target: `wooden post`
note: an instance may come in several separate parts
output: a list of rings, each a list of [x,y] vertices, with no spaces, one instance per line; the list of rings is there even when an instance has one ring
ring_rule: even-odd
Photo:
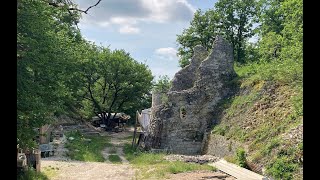
[[[39,172],[40,172],[41,164],[41,154],[40,150],[36,149],[34,152],[36,163],[36,171]]]
[[[136,137],[136,131],[137,127],[138,115],[138,110],[136,113],[135,124],[134,129],[134,133],[132,142],[132,146],[133,148],[135,143],[136,139],[135,141]]]

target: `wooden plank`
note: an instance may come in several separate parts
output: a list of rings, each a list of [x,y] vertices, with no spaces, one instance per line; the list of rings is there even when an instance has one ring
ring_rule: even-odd
[[[224,164],[226,166],[231,166],[235,169],[236,169],[240,172],[246,175],[250,175],[250,177],[257,178],[262,178],[264,177],[260,175],[249,170],[236,165],[231,163],[228,163],[228,162],[224,160],[225,161],[220,161],[220,163]]]
[[[136,113],[136,117],[135,122],[134,131],[132,143],[132,146],[133,148],[136,142],[136,132],[137,128],[138,114],[138,110]]]
[[[249,170],[236,165],[228,162],[223,159],[213,163],[209,163],[209,165],[213,166],[222,171],[233,176],[238,179],[243,180],[268,180],[268,178],[256,173]]]

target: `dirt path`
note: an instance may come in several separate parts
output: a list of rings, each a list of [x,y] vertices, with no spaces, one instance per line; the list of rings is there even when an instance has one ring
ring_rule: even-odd
[[[111,143],[113,148],[109,148],[107,146],[102,153],[103,154],[105,159],[106,159],[106,162],[111,162],[107,160],[109,155],[111,154],[115,154],[119,156],[122,162],[122,164],[129,164],[129,162],[124,156],[123,148],[126,143],[131,143],[131,141],[130,137],[132,137],[133,132],[133,128],[128,128],[127,131],[122,132],[118,133],[113,132],[109,133],[107,132],[99,133],[103,136],[107,136],[111,137]],[[115,151],[116,152],[112,153],[109,151],[112,150],[115,149]]]
[[[123,180],[129,180],[134,179],[135,175],[135,171],[129,163],[125,158],[122,150],[125,143],[130,142],[130,136],[132,136],[132,130],[128,128],[128,131],[117,133],[111,133],[105,132],[99,133],[103,136],[107,136],[111,137],[111,142],[116,149],[116,153],[121,159],[123,163],[121,164],[113,164],[109,161],[103,162],[87,162],[77,161],[71,160],[64,155],[68,150],[64,146],[66,139],[64,135],[64,137],[54,141],[54,143],[58,144],[55,155],[47,158],[42,158],[41,163],[41,171],[50,171],[51,176],[50,174],[49,178],[53,180],[60,180],[64,179],[71,180],[88,180],[92,179],[99,180],[112,180],[116,179]],[[109,152],[111,148],[107,148],[102,152],[106,160],[108,158]]]

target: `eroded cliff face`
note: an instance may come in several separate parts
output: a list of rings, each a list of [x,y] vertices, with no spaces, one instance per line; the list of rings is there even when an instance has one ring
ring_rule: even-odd
[[[190,64],[176,73],[172,83],[172,87],[167,94],[167,101],[160,104],[153,104],[152,111],[153,118],[149,127],[149,135],[146,139],[145,144],[147,148],[160,148],[169,149],[172,153],[189,154],[201,154],[204,147],[207,135],[207,130],[210,126],[213,120],[213,114],[215,107],[220,100],[226,98],[232,92],[232,88],[230,82],[236,75],[233,66],[233,51],[232,46],[221,37],[217,36],[210,54],[201,46],[194,47],[194,55],[191,60]]]

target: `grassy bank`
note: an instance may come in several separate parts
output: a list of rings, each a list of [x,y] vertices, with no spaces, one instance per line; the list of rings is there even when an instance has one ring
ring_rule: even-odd
[[[216,119],[220,121],[212,128],[212,133],[221,135],[241,143],[246,151],[246,157],[248,161],[263,166],[267,174],[277,179],[302,179],[302,160],[303,152],[302,137],[300,136],[303,123],[302,68],[302,64],[294,61],[276,61],[266,63],[262,62],[249,64],[240,66],[236,65],[235,70],[239,76],[237,80],[239,87],[239,91],[233,97],[223,100],[218,107]],[[228,160],[237,159],[228,157]]]

